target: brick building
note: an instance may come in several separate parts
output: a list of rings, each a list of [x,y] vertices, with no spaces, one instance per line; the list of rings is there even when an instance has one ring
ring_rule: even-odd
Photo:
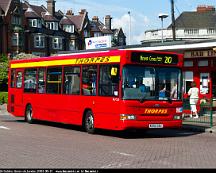
[[[33,5],[26,1],[21,2],[20,0],[0,0],[0,39],[0,53],[6,54],[10,54],[13,56],[21,52],[33,54],[40,56],[48,56],[56,53],[60,51],[64,51],[79,50],[85,49],[85,38],[93,37],[97,36],[95,29],[94,21],[89,21],[88,13],[85,9],[81,9],[79,13],[76,15],[69,9],[65,15],[62,11],[56,11],[55,4],[57,0],[47,0],[47,7],[43,6]],[[110,15],[106,15],[105,25],[101,22],[99,23],[101,30],[98,31],[103,35],[110,34],[115,41],[117,41],[117,45],[126,45],[126,38],[121,28],[119,29],[111,29],[111,19]]]

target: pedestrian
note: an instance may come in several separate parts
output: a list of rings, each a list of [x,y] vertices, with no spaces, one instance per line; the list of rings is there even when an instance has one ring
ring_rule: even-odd
[[[190,97],[190,102],[191,112],[190,117],[192,118],[195,113],[195,117],[193,118],[197,118],[199,117],[197,111],[197,107],[196,107],[198,102],[199,96],[199,90],[196,86],[196,83],[194,82],[191,83],[191,88],[189,89],[188,94]]]

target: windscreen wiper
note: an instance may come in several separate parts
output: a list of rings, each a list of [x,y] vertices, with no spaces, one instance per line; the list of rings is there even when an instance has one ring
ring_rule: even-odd
[[[139,100],[141,104],[142,103],[146,100],[146,98],[145,100],[146,96],[144,96]]]

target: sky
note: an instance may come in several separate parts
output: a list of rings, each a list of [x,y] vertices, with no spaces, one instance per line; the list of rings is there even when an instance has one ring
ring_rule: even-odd
[[[65,13],[69,10],[71,10],[76,14],[82,9],[86,9],[90,20],[94,16],[98,16],[100,21],[104,22],[104,17],[107,15],[111,15],[112,19],[112,28],[122,28],[127,38],[127,45],[129,42],[129,34],[130,36],[131,44],[140,44],[140,41],[143,40],[145,31],[153,29],[161,29],[162,23],[158,15],[162,13],[168,14],[168,17],[164,20],[163,24],[164,28],[168,27],[171,23],[171,4],[170,0],[110,0],[106,1],[102,0],[56,0],[56,11],[60,10]],[[177,18],[182,12],[187,11],[195,11],[198,5],[207,5],[216,6],[216,0],[174,0],[175,6],[175,18]],[[46,0],[29,0],[30,4],[43,5],[46,7]],[[130,12],[130,15],[127,13]]]

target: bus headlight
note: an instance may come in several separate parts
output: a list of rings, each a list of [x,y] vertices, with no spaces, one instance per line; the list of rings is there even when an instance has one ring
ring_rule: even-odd
[[[182,113],[183,111],[183,107],[177,107],[176,109],[176,113]]]
[[[181,116],[179,115],[174,115],[174,120],[180,120],[181,118]]]
[[[131,114],[120,114],[120,120],[135,120],[136,118],[136,116]]]

